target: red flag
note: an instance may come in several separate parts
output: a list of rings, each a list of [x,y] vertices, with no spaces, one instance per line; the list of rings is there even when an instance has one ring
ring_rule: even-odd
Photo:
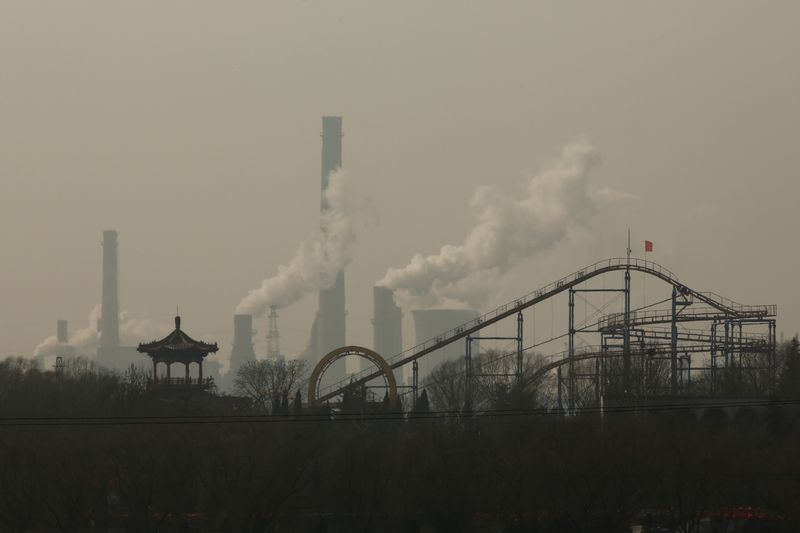
[[[652,252],[653,250],[653,242],[648,240],[646,240],[645,243],[645,252]]]

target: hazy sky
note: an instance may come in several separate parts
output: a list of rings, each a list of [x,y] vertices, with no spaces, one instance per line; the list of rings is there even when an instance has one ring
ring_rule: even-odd
[[[547,253],[520,264],[500,281],[499,304],[599,259],[625,254],[625,230],[630,225],[637,252],[645,238],[656,242],[653,256],[695,289],[715,291],[745,303],[778,303],[779,330],[791,334],[800,328],[798,281],[800,71],[798,67],[800,2],[468,2],[58,1],[0,0],[0,335],[2,355],[27,354],[66,317],[73,331],[86,325],[89,312],[100,301],[101,235],[104,229],[119,230],[122,310],[169,325],[178,303],[189,334],[218,342],[227,356],[235,306],[246,293],[290,259],[295,247],[319,226],[320,121],[323,114],[344,116],[344,168],[379,212],[379,224],[361,233],[347,277],[348,341],[371,346],[372,285],[391,267],[403,267],[414,253],[433,254],[445,243],[461,243],[475,220],[468,204],[477,186],[492,185],[511,197],[568,143],[588,138],[601,154],[602,164],[591,172],[590,187],[624,192],[632,197],[608,204],[586,230],[575,232]],[[304,349],[316,304],[314,295],[281,312],[283,350],[291,355]],[[264,352],[265,323],[258,322],[257,351]]]

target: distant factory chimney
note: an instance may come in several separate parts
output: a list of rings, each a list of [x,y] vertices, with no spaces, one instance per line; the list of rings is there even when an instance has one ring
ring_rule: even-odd
[[[65,320],[57,320],[57,326],[56,337],[59,344],[58,351],[58,358],[63,360],[64,357],[75,357],[75,348],[68,344],[68,322]]]
[[[117,232],[113,230],[105,230],[103,234],[103,268],[101,317],[99,326],[100,330],[100,345],[102,349],[114,349],[120,346],[118,315],[119,317],[118,284],[117,241]]]
[[[234,337],[230,363],[230,375],[234,375],[238,368],[250,360],[255,360],[255,353],[253,347],[253,337],[254,331],[252,325],[253,320],[252,315],[246,314],[236,314],[234,317]]]
[[[267,338],[267,357],[270,359],[277,359],[281,357],[280,345],[279,341],[280,337],[277,324],[278,315],[276,306],[271,306],[270,309]]]
[[[68,324],[67,320],[57,320],[57,341],[62,344],[68,342]]]
[[[386,359],[402,352],[402,310],[395,304],[392,290],[385,287],[374,287],[374,299],[373,338],[374,350]]]
[[[311,336],[305,356],[313,366],[322,357],[334,349],[346,345],[345,272],[340,270],[332,287],[319,291],[319,305]],[[326,116],[322,118],[321,197],[321,212],[329,209],[324,195],[333,172],[342,166],[342,117]],[[337,366],[325,373],[328,378],[337,381],[344,378],[344,373]]]

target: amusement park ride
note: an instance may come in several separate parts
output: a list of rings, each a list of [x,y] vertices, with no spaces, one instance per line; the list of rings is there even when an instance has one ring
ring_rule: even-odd
[[[355,346],[342,347],[327,354],[316,366],[309,381],[308,398],[311,404],[331,401],[350,389],[378,383],[387,388],[391,400],[398,396],[393,370],[412,365],[412,379],[408,391],[415,402],[420,385],[417,360],[457,341],[465,341],[465,396],[469,405],[473,383],[480,372],[473,367],[472,344],[477,339],[512,341],[514,347],[499,356],[515,358],[514,372],[506,378],[510,386],[552,382],[555,388],[553,408],[569,414],[611,403],[640,405],[657,400],[704,396],[731,396],[766,397],[773,392],[776,375],[776,305],[743,305],[713,293],[697,291],[681,283],[673,273],[656,263],[631,257],[602,260],[566,276],[466,323],[386,359],[371,350]],[[524,347],[525,311],[536,312],[534,307],[565,293],[567,297],[567,331]],[[575,311],[576,298],[590,298],[590,293],[617,293],[623,300],[620,312],[600,316],[595,320],[578,324]],[[671,297],[636,309],[631,308],[631,273],[659,280],[671,286]],[[322,387],[322,376],[335,362],[349,355],[361,356],[374,364],[349,378]],[[566,351],[535,357],[533,369],[524,367],[525,355],[535,347],[566,337]],[[589,281],[609,273],[621,273],[622,284],[614,288],[594,288]],[[503,321],[515,321],[516,334],[508,336],[489,336],[487,328]],[[597,341],[592,346],[583,337],[592,334]],[[585,345],[576,348],[578,334]]]

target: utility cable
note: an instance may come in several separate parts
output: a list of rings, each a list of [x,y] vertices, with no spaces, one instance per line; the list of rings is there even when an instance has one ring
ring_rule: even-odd
[[[396,421],[408,416],[407,420],[451,418],[511,417],[532,416],[536,417],[553,416],[565,416],[560,411],[542,408],[523,408],[519,409],[488,409],[471,413],[453,410],[439,410],[422,413],[407,413],[403,411],[368,413],[304,413],[292,415],[226,415],[220,416],[206,415],[121,417],[34,417],[30,418],[18,417],[10,417],[0,418],[0,427],[94,426],[151,425],[224,424],[247,423],[287,423],[353,421]],[[604,408],[595,407],[578,409],[575,415],[592,414],[633,414],[645,412],[662,412],[685,411],[699,409],[749,407],[772,407],[800,405],[800,400],[751,400],[730,400],[723,402],[703,401],[699,402],[651,404],[644,406],[608,406]]]

